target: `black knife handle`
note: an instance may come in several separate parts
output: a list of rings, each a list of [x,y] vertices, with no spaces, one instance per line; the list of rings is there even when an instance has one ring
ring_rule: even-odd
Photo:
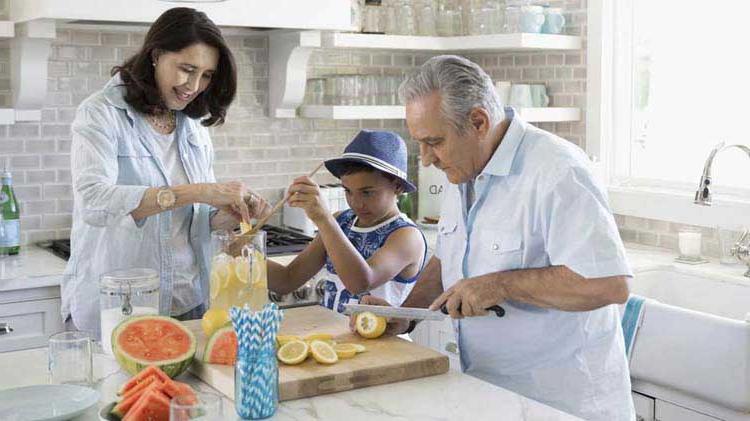
[[[486,309],[487,311],[491,311],[495,313],[497,317],[502,317],[506,314],[504,308],[498,305],[494,305],[487,308]],[[440,310],[443,314],[450,314],[444,304]],[[459,305],[458,309],[459,313],[461,311],[461,307]]]

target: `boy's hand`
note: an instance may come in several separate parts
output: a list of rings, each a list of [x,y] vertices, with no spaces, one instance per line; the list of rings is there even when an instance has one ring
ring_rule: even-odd
[[[318,224],[330,216],[330,212],[322,199],[319,186],[307,176],[302,176],[295,179],[287,191],[290,193],[289,206],[302,208],[310,219],[315,223]]]
[[[411,320],[396,318],[391,318],[387,321],[387,325],[385,334],[390,335],[399,335],[405,333],[409,326]],[[388,302],[383,299],[370,295],[366,295],[360,298],[360,304],[390,306]],[[356,314],[350,316],[349,327],[352,332],[356,332]]]

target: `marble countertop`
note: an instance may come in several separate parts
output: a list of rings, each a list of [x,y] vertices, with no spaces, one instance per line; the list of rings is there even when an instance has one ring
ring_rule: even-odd
[[[61,278],[66,266],[66,261],[46,250],[35,245],[23,246],[19,255],[0,257],[0,292],[22,289],[59,285]]]
[[[452,371],[441,375],[285,402],[281,403],[273,420],[325,420],[338,419],[375,420],[389,419],[396,420],[469,420],[483,419],[565,421],[579,419],[555,409],[462,373]],[[0,394],[4,389],[47,383],[47,350],[43,348],[34,349],[0,354],[0,364],[3,374],[0,378]],[[94,354],[94,366],[95,388],[101,392],[100,403],[75,420],[98,420],[97,411],[115,399],[117,389],[129,378],[112,358],[103,354]],[[190,384],[199,391],[217,392],[190,374],[185,374],[179,379]],[[232,402],[224,398],[224,420],[237,420]]]

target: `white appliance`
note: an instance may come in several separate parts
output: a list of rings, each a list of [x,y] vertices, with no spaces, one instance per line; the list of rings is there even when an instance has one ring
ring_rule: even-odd
[[[434,166],[425,167],[420,164],[418,175],[418,218],[419,222],[424,221],[425,216],[434,219],[438,219],[440,214],[441,200],[444,189],[448,182],[448,180],[444,172]]]
[[[317,228],[313,222],[308,218],[303,209],[292,207],[285,203],[283,210],[283,223],[286,227],[291,228],[312,237],[317,233]],[[346,199],[344,188],[339,184],[320,185],[321,195],[330,212],[333,213],[349,209]],[[284,196],[288,193],[285,189]]]

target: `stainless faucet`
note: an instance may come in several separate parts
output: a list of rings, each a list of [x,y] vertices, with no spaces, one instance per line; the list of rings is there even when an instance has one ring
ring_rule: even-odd
[[[718,153],[730,148],[736,148],[745,152],[750,159],[750,147],[738,144],[727,145],[723,142],[719,142],[711,151],[706,161],[700,181],[697,189],[695,195],[694,203],[705,206],[711,206],[712,202],[711,195],[711,171],[713,160]],[[750,278],[750,230],[746,229],[739,238],[729,252],[738,259],[748,265],[748,271],[743,275]]]

